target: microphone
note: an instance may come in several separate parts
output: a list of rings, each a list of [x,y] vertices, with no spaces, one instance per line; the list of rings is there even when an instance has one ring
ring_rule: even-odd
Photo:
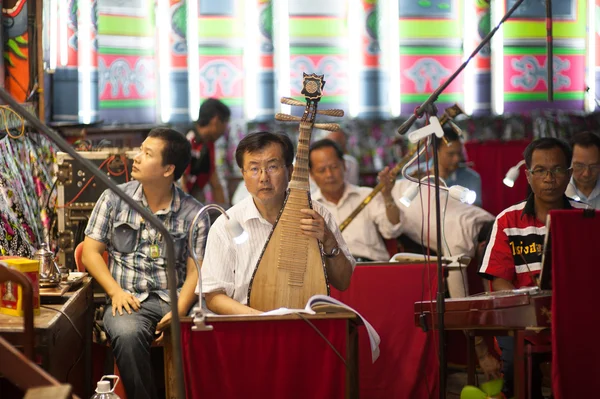
[[[546,0],[545,4],[546,8],[546,36],[547,44],[546,42],[547,50],[547,102],[553,102],[553,48],[552,25],[552,4],[551,0]]]

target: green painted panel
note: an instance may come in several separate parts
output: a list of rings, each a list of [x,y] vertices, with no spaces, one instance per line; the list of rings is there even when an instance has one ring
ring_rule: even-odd
[[[442,47],[400,47],[400,55],[462,55],[462,48]]]
[[[134,99],[130,100],[103,100],[99,101],[99,108],[102,109],[127,108],[146,107],[154,107],[156,104],[156,99]]]
[[[140,18],[105,15],[98,15],[98,35],[136,36],[139,37],[149,37],[154,35],[154,21],[150,18]]]
[[[462,39],[462,25],[454,20],[437,20],[433,21],[417,20],[401,20],[399,23],[399,35],[401,39],[410,38],[457,38]]]
[[[552,33],[554,38],[586,38],[586,20],[587,16],[586,1],[582,0],[572,0],[577,2],[577,11],[576,9],[577,20],[573,21],[567,21],[553,20]],[[534,21],[528,20],[523,20],[513,21],[509,20],[503,25],[504,38],[507,39],[542,38],[546,37],[546,27],[545,20]]]
[[[547,51],[545,47],[504,47],[504,55],[546,55]],[[554,47],[552,52],[556,55],[585,55],[585,49],[581,49],[565,48]]]
[[[244,38],[244,24],[239,21],[235,18],[200,18],[198,21],[198,35],[202,38],[208,37],[215,38]]]
[[[346,22],[342,19],[336,18],[291,18],[289,21],[289,33],[291,41],[293,41],[293,37],[345,37],[347,34]]]
[[[547,99],[547,92],[537,92],[535,93],[505,93],[504,98],[505,101],[542,101]],[[554,92],[554,100],[583,100],[585,96],[585,92]]]
[[[307,54],[312,55],[343,55],[347,54],[346,49],[339,47],[302,47],[290,46],[290,55],[303,55]]]

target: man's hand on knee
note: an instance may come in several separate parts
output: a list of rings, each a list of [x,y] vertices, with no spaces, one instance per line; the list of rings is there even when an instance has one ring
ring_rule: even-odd
[[[132,309],[137,312],[141,307],[141,302],[132,294],[128,293],[121,289],[118,292],[111,296],[112,308],[112,315],[116,316],[117,311],[121,315],[123,315],[123,308],[128,314],[132,314]]]

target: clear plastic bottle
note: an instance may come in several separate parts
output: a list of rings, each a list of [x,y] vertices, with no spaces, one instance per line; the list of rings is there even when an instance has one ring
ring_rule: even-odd
[[[120,377],[113,375],[106,375],[108,376],[103,376],[101,380],[97,384],[96,393],[90,399],[121,399],[118,395],[114,393],[114,389],[118,382]],[[117,379],[114,385],[111,390],[111,384],[109,379]]]

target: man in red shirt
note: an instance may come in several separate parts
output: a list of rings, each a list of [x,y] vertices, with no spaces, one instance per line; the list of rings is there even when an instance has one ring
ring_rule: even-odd
[[[206,202],[204,196],[204,187],[208,184],[211,188],[213,203],[226,204],[225,193],[215,169],[215,141],[227,131],[231,112],[228,106],[216,99],[210,98],[204,101],[200,107],[198,119],[194,125],[194,129],[187,133],[187,137],[192,145],[192,159],[183,176],[182,185],[185,191],[202,202]]]
[[[523,153],[527,167],[526,174],[532,193],[527,200],[508,208],[499,214],[495,220],[480,271],[483,277],[490,279],[493,291],[507,290],[536,285],[536,276],[541,272],[544,237],[546,233],[546,218],[550,210],[559,209],[568,209],[582,206],[564,195],[571,176],[571,167],[572,151],[568,144],[556,138],[541,138],[530,143]],[[513,388],[513,337],[496,337],[502,350],[503,370],[505,382],[503,391],[507,397],[511,397]],[[541,397],[537,387],[532,397]],[[537,367],[534,371],[534,379],[538,373]]]

